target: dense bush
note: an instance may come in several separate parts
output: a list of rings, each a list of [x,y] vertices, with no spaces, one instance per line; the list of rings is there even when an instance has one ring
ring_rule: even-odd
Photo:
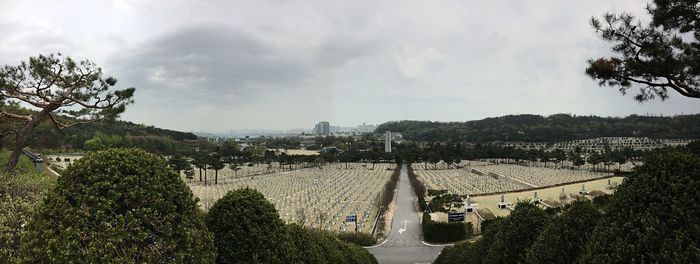
[[[425,241],[439,243],[452,242],[464,240],[470,238],[473,233],[473,227],[471,223],[463,222],[453,222],[449,223],[432,221],[429,213],[425,212],[423,214],[423,219],[421,224],[423,237]]]
[[[522,202],[517,204],[515,208],[508,217],[502,218],[498,218],[484,222],[482,226],[482,238],[473,243],[462,243],[443,251],[435,263],[518,263],[523,262],[526,254],[526,250],[531,246],[543,228],[547,226],[551,217],[543,210],[526,202]]]
[[[359,246],[369,246],[376,245],[377,243],[377,239],[373,236],[370,234],[364,233],[360,233],[356,234],[353,232],[344,232],[337,235],[340,240],[347,242],[352,243]]]
[[[481,231],[482,237],[475,242],[461,242],[457,243],[453,246],[448,246],[444,248],[434,263],[437,264],[451,263],[470,264],[475,264],[488,263],[483,261],[485,253],[493,242],[497,233],[499,232],[506,218],[499,217],[489,220],[485,220],[482,224]]]
[[[216,254],[212,235],[208,232],[191,191],[160,157],[135,149],[112,149],[88,154],[68,168],[49,192],[27,225],[22,238],[21,250],[23,262],[32,263],[129,263],[135,262],[150,263],[213,263]]]
[[[663,150],[646,158],[643,166],[638,167],[634,174],[625,179],[614,195],[589,201],[576,202],[565,208],[553,220],[542,210],[528,204],[519,204],[510,216],[482,223],[482,238],[473,243],[461,243],[445,249],[434,263],[646,263],[700,263],[700,210],[697,206],[700,201],[700,158],[694,154]]]
[[[207,225],[213,234],[218,253],[217,263],[284,263],[287,259],[294,258],[294,250],[284,225],[273,205],[260,193],[252,189],[246,188],[228,192],[225,196],[218,200],[210,210],[206,218]]]
[[[542,231],[533,244],[528,250],[525,262],[534,264],[543,263],[573,263],[580,254],[589,238],[592,231],[601,215],[599,209],[594,206],[592,202],[586,200],[573,202],[564,209],[562,214],[556,217],[551,224]]]
[[[522,262],[525,255],[526,251],[535,240],[543,228],[546,227],[551,217],[543,210],[527,202],[520,202],[514,209],[495,235],[495,239],[486,253],[485,260],[486,263],[515,263]]]
[[[379,207],[383,209],[383,210],[387,210],[394,199],[395,194],[400,175],[401,165],[398,163],[392,174],[389,181],[385,185],[381,194],[381,200]],[[386,221],[384,213],[380,212],[381,214],[377,222],[377,229],[379,235],[383,235],[384,230]],[[372,240],[359,240],[355,238],[351,241],[359,242],[358,245],[364,246],[368,246],[376,244],[376,239],[372,238],[374,240],[374,244],[367,245],[366,243],[370,242]]]
[[[13,175],[0,172],[0,263],[13,262],[18,261],[21,234],[24,226],[29,220],[36,207],[41,203],[41,195],[55,183],[55,179],[33,172],[19,172]]]
[[[335,234],[329,232],[309,229],[296,225],[285,226],[274,207],[263,195],[255,190],[246,188],[229,192],[212,207],[207,216],[207,224],[214,235],[218,252],[217,263],[376,263],[375,258],[364,249],[354,244],[342,240]],[[364,235],[361,240],[374,240],[370,235]],[[342,237],[350,241],[350,235]],[[369,244],[376,244],[375,240]]]
[[[323,231],[308,229],[295,225],[288,226],[289,234],[296,252],[294,257],[287,260],[287,262],[294,263],[373,263],[377,263],[376,258],[364,249],[351,243],[345,242],[340,240],[331,233]]]
[[[642,166],[637,169],[635,174],[628,177],[618,189],[609,204],[611,208],[595,228],[581,261],[587,263],[700,263],[700,191],[700,157],[689,153],[663,152],[648,157]]]
[[[426,188],[423,183],[418,180],[417,177],[413,171],[411,164],[410,163],[407,167],[408,173],[408,177],[411,184],[413,190],[418,200],[418,205],[420,210],[423,211],[427,210],[427,205],[425,200]]]

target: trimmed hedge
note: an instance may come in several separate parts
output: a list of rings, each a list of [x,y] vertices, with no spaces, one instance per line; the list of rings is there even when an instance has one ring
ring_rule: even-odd
[[[293,224],[286,226],[287,228],[292,245],[295,249],[295,255],[285,260],[285,263],[366,263],[371,264],[377,262],[374,256],[364,249],[352,243],[345,242],[337,238],[332,232],[304,228],[304,227]]]
[[[208,230],[191,191],[175,172],[168,168],[164,160],[157,156],[138,149],[112,149],[88,154],[67,169],[43,200],[25,227],[20,247],[22,263],[214,263],[216,252],[212,235]]]
[[[370,234],[364,233],[358,233],[357,235],[353,232],[344,232],[338,234],[338,238],[343,241],[355,244],[355,245],[364,246],[372,246],[377,244],[377,241],[375,237]]]
[[[423,238],[427,241],[441,243],[452,242],[464,240],[470,238],[473,234],[473,224],[466,222],[454,222],[450,223],[436,222],[432,221],[429,213],[425,212],[423,214],[422,228]]]
[[[253,189],[245,188],[229,192],[216,202],[207,215],[206,220],[207,225],[213,234],[218,254],[216,263],[285,263],[285,260],[293,257],[295,252],[286,231],[285,224],[280,218],[273,204],[268,201],[261,193]]]
[[[428,209],[428,207],[424,197],[425,197],[426,192],[426,188],[423,183],[419,181],[413,171],[412,164],[408,164],[408,177],[410,181],[413,190],[418,200],[418,204],[421,211],[424,211]]]
[[[392,202],[393,202],[395,193],[399,179],[401,167],[401,164],[397,164],[395,169],[389,180],[385,185],[381,195],[381,203],[379,207],[386,211]],[[385,228],[385,214],[381,213],[380,217],[377,222],[376,230],[382,235]],[[369,246],[371,245],[358,244],[364,246]],[[376,238],[373,245],[376,244]],[[368,242],[367,240],[362,243]]]

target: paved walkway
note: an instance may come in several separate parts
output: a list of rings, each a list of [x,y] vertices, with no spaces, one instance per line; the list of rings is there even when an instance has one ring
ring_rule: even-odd
[[[406,165],[401,168],[396,199],[396,206],[392,222],[391,230],[385,242],[378,247],[368,249],[377,259],[381,263],[431,263],[436,259],[443,247],[439,246],[427,246],[421,242],[421,231],[420,220],[416,211],[414,192],[412,191],[408,177]]]

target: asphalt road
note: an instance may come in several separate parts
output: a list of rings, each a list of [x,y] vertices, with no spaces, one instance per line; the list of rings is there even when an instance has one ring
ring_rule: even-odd
[[[385,242],[379,246],[374,248],[368,248],[369,252],[373,254],[380,263],[431,263],[436,259],[443,247],[439,246],[430,246],[426,245],[421,242],[421,233],[420,220],[416,211],[416,200],[408,178],[406,164],[401,169],[396,198],[396,206],[392,222],[391,230]]]

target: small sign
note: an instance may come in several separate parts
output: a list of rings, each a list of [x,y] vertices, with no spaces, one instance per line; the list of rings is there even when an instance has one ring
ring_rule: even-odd
[[[356,222],[357,218],[357,216],[353,214],[354,215],[350,215],[346,216],[345,221],[345,223],[352,222]]]
[[[464,221],[465,217],[465,213],[461,212],[452,212],[448,214],[448,222],[460,222]]]

